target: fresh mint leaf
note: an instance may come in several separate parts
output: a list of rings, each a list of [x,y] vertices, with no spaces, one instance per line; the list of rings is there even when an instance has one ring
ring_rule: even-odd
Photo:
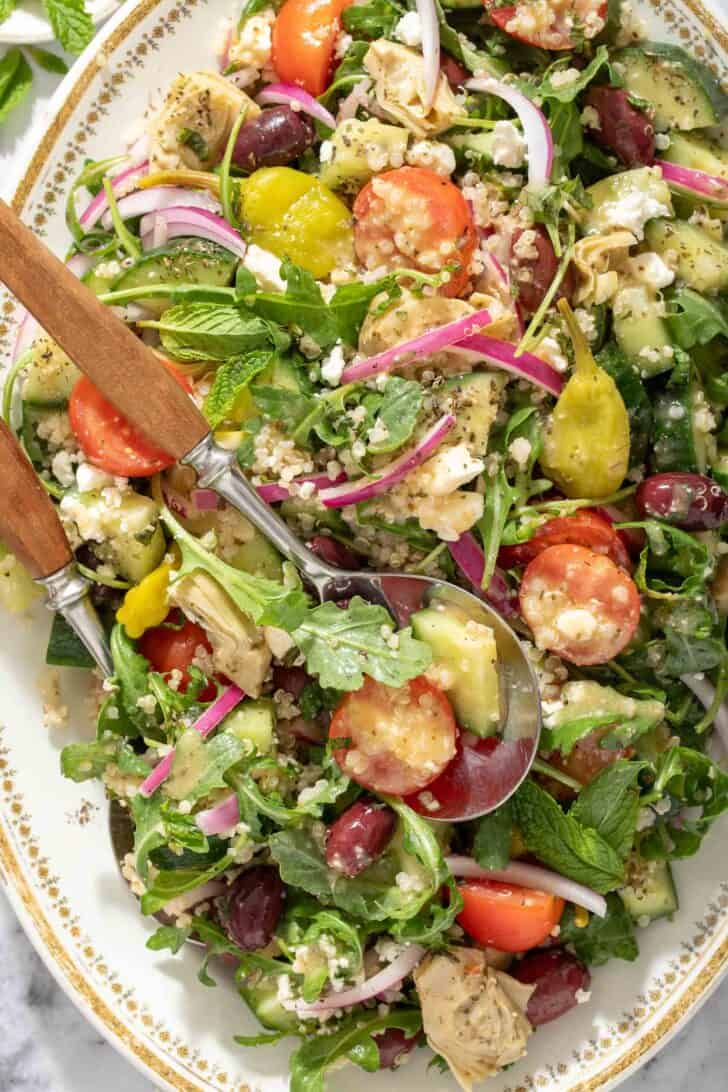
[[[281,276],[286,282],[286,293],[258,293],[253,304],[254,311],[263,317],[282,326],[295,326],[301,329],[324,350],[334,345],[339,336],[335,316],[323,298],[320,287],[311,273],[285,258],[281,266]]]
[[[80,53],[92,40],[94,33],[93,22],[85,6],[84,0],[42,0],[52,26],[54,34],[64,49],[71,53]]]
[[[251,381],[271,363],[274,355],[272,350],[257,350],[231,360],[221,365],[216,371],[213,383],[204,405],[204,414],[213,430],[231,413],[240,394],[249,387]]]
[[[234,568],[204,548],[198,540],[183,528],[165,506],[161,514],[162,519],[177,543],[182,555],[182,564],[175,572],[175,583],[197,570],[202,570],[218,582],[235,604],[258,625],[273,625],[291,632],[303,622],[307,610],[308,598],[300,588],[290,588],[265,578],[257,577]]]
[[[177,954],[192,933],[191,927],[160,926],[150,938],[146,941],[146,948],[155,951],[166,950],[170,950],[173,954]]]
[[[26,49],[35,63],[44,70],[52,73],[61,75],[65,74],[69,71],[68,66],[62,58],[55,54],[38,46],[27,46]]]
[[[613,957],[632,962],[638,958],[639,951],[633,922],[617,894],[608,894],[607,899],[607,915],[603,918],[591,914],[587,925],[583,928],[576,925],[574,907],[568,904],[560,923],[559,942],[573,946],[576,956],[588,965],[597,966],[605,964]]]
[[[33,77],[31,69],[22,53],[17,49],[10,49],[0,61],[0,124],[10,113],[26,96],[31,86]]]
[[[365,406],[369,398],[373,400],[374,416],[374,428],[383,433],[382,438],[368,442],[369,454],[381,454],[393,452],[402,446],[411,436],[418,418],[422,406],[424,395],[423,389],[418,382],[394,376],[389,379],[380,395],[373,394],[364,399]]]
[[[688,350],[697,345],[705,345],[719,335],[728,338],[728,309],[725,304],[719,300],[709,299],[690,288],[680,288],[671,295],[667,311],[667,322],[674,341],[684,350]]]
[[[273,348],[286,349],[290,339],[264,319],[232,304],[195,302],[178,304],[166,310],[159,320],[146,320],[139,325],[158,329],[164,349],[174,358],[181,361],[226,361],[233,357],[239,357],[251,352]]]
[[[419,1009],[401,1009],[392,1010],[382,1016],[377,1010],[352,1015],[339,1022],[332,1033],[308,1037],[291,1057],[291,1069],[290,1092],[324,1092],[327,1072],[346,1059],[368,1072],[375,1072],[379,1067],[379,1049],[374,1037],[391,1028],[401,1029],[407,1037],[414,1037],[421,1027],[421,1013]]]
[[[512,802],[509,800],[494,811],[479,820],[473,843],[473,856],[480,866],[487,869],[498,870],[504,869],[510,860],[510,851],[511,837],[514,823]]]
[[[355,691],[362,686],[365,673],[388,686],[399,686],[423,673],[430,664],[432,656],[429,646],[413,637],[410,628],[399,631],[397,647],[393,648],[383,630],[393,633],[391,617],[384,607],[368,603],[355,596],[344,610],[330,601],[312,609],[291,636],[305,656],[309,673],[318,677],[321,687]]]
[[[596,830],[621,858],[626,859],[632,849],[640,805],[638,778],[645,765],[638,761],[618,760],[598,774],[581,792],[569,812],[569,816],[584,826]]]
[[[564,813],[552,796],[533,781],[525,781],[513,798],[516,820],[529,851],[549,867],[575,881],[603,893],[613,890],[621,885],[624,879],[624,864],[615,850],[598,832],[581,824],[572,816]]]
[[[155,914],[164,907],[167,902],[179,895],[205,884],[227,870],[234,862],[234,857],[228,854],[224,856],[205,869],[180,869],[172,871],[161,871],[155,875],[153,882],[141,900],[141,912],[146,915]]]

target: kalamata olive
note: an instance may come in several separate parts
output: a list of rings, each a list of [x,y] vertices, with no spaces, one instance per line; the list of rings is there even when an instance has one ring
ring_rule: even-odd
[[[300,696],[306,685],[312,681],[312,678],[303,667],[292,667],[276,666],[273,671],[273,683],[275,691],[281,689],[292,695],[296,699]]]
[[[559,262],[548,234],[543,225],[536,225],[531,228],[517,228],[512,235],[510,264],[512,275],[518,291],[518,304],[527,316],[533,315],[540,305],[558,270]],[[573,293],[575,285],[575,274],[570,264],[561,283],[556,299],[563,297],[569,299]]]
[[[336,567],[348,570],[358,570],[361,566],[361,561],[357,554],[343,544],[328,536],[322,535],[317,535],[308,542],[309,548],[323,560]]]
[[[403,1029],[391,1028],[373,1037],[379,1051],[379,1069],[394,1069],[400,1064],[404,1058],[414,1047],[421,1037],[420,1031],[411,1037],[406,1037]]]
[[[699,474],[684,472],[663,472],[649,477],[640,484],[635,498],[638,509],[643,517],[653,517],[664,520],[685,530],[700,531],[714,529],[728,521],[728,494],[715,480]]]
[[[554,948],[546,950],[535,951],[526,956],[511,973],[519,981],[536,987],[527,1005],[526,1016],[534,1027],[547,1023],[563,1015],[578,1004],[577,993],[588,991],[591,979],[588,969],[582,962],[562,948]]]
[[[394,832],[397,817],[390,808],[370,800],[358,800],[338,817],[329,830],[326,845],[326,862],[329,867],[351,878],[359,874],[383,853]]]
[[[244,171],[253,172],[259,168],[285,165],[296,159],[315,141],[314,126],[306,115],[287,106],[277,106],[265,110],[242,127],[238,135],[233,153],[233,162]]]
[[[470,72],[453,57],[445,51],[441,51],[440,56],[440,68],[446,77],[451,87],[461,87],[470,77]]]
[[[655,135],[652,123],[648,116],[632,104],[625,90],[606,86],[590,88],[585,100],[585,106],[597,112],[598,124],[586,123],[588,136],[595,143],[612,152],[628,167],[653,164],[655,156]]]
[[[283,908],[285,889],[277,868],[262,865],[250,868],[241,873],[235,881],[227,898],[227,904],[223,911],[225,928],[231,939],[244,951],[254,951],[263,948],[271,941]]]

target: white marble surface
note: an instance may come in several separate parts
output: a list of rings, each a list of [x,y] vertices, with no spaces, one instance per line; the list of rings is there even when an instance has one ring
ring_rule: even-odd
[[[112,1049],[82,1017],[56,984],[27,941],[6,900],[0,890],[0,1092],[100,1092],[150,1092],[154,1086]],[[653,1060],[621,1087],[627,1092],[673,1092],[690,1087],[701,1090],[725,1090],[728,1070],[728,985],[727,981],[681,1034]],[[5,197],[12,193],[19,167],[43,124],[49,97],[59,81],[56,77],[36,71],[35,94],[13,114],[0,131],[0,186]]]

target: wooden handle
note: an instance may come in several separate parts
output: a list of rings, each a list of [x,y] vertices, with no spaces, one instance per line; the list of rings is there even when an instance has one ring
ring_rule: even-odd
[[[108,400],[152,443],[175,459],[183,457],[209,432],[209,426],[192,401],[149,349],[106,307],[84,286],[18,218],[6,203],[0,200],[0,278]]]
[[[0,420],[0,538],[25,566],[34,577],[46,577],[64,567],[73,557],[58,516],[48,494],[41,484],[31,464],[13,436],[5,422]]]

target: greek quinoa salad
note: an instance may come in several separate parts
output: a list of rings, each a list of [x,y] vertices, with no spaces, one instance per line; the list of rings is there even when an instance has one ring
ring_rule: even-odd
[[[223,29],[218,69],[179,73],[114,159],[86,163],[68,198],[69,267],[157,353],[266,502],[330,565],[439,576],[479,594],[519,632],[539,681],[544,729],[530,774],[508,801],[476,821],[445,823],[464,799],[484,803],[502,746],[499,665],[493,631],[455,604],[432,603],[395,628],[385,608],[359,600],[316,605],[292,568],[250,524],[124,421],[57,346],[25,316],[6,383],[3,410],[53,499],[110,636],[115,675],[93,681],[97,739],[64,747],[61,772],[76,782],[98,777],[135,827],[122,871],[152,928],[148,948],[178,952],[189,938],[206,946],[199,980],[211,988],[210,960],[222,955],[261,1032],[238,1037],[246,1049],[292,1038],[291,1092],[322,1092],[328,1072],[349,1061],[367,1072],[400,1065],[420,1046],[466,1090],[525,1055],[531,1034],[590,998],[592,967],[637,958],[639,930],[678,911],[679,859],[694,854],[727,803],[728,601],[728,158],[719,134],[727,99],[709,70],[678,46],[651,41],[629,5],[611,0],[526,0],[515,4],[390,0],[248,0]],[[46,655],[49,665],[92,667],[75,634],[55,615]],[[2,603],[22,611],[34,586],[7,550],[0,561]],[[49,722],[65,719],[55,680],[45,707]]]

